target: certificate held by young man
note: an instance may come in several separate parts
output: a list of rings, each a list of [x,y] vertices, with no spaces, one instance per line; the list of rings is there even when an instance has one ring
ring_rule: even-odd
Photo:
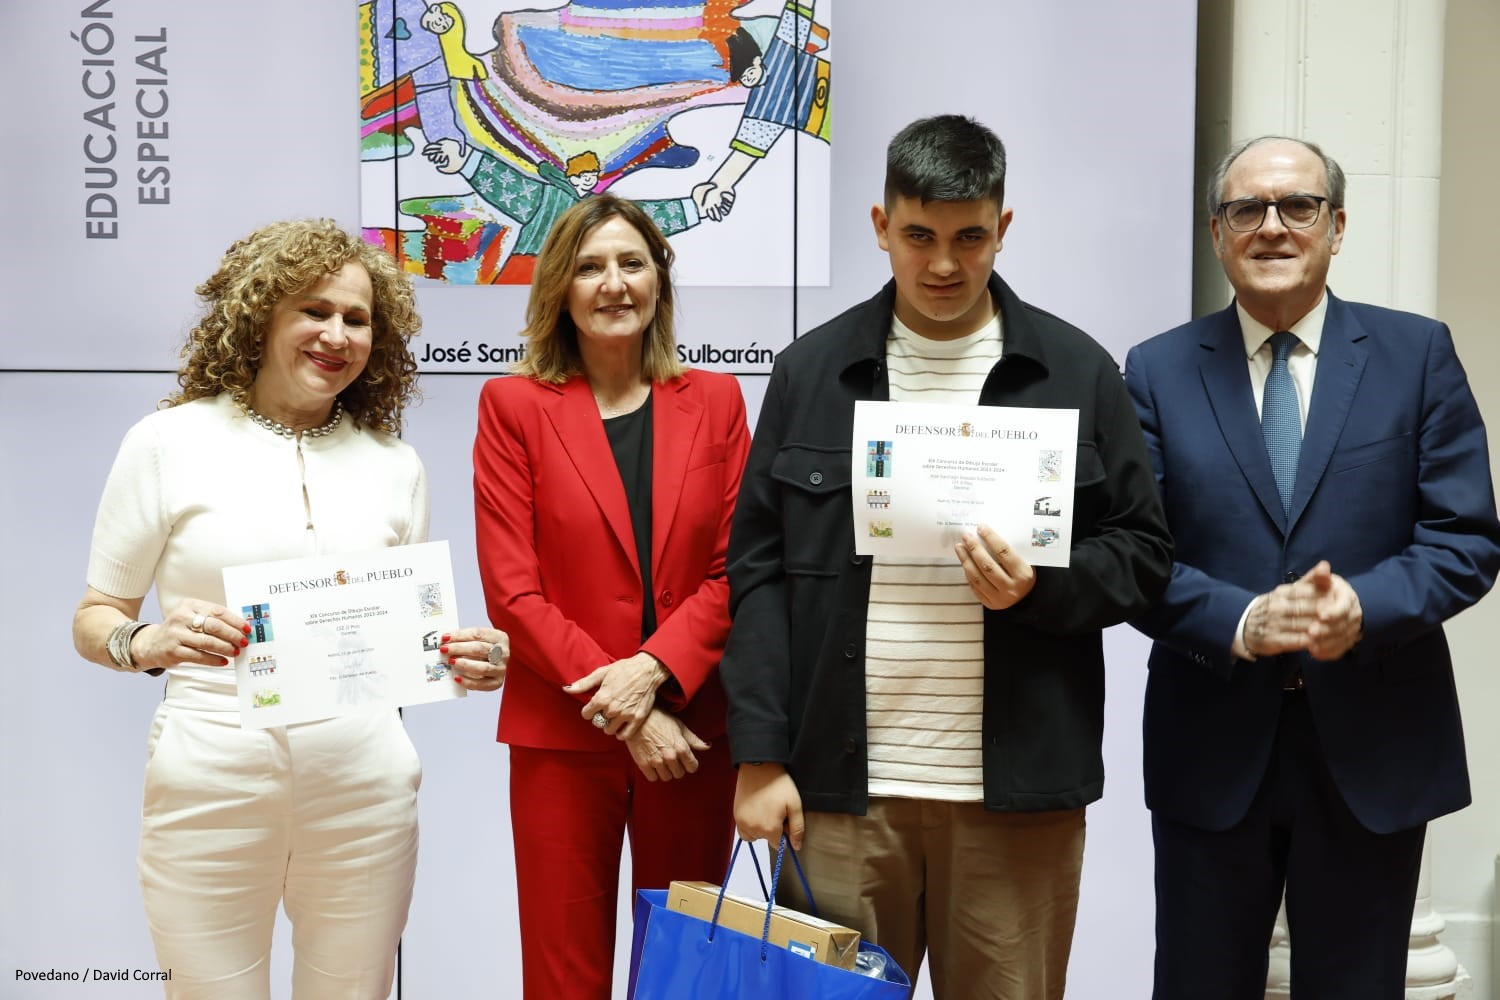
[[[852,442],[851,487],[856,553],[864,555],[935,557],[951,555],[956,542],[982,524],[994,529],[1033,566],[1067,567],[1069,561],[1078,428],[1078,410],[991,406],[858,401],[855,405]]]

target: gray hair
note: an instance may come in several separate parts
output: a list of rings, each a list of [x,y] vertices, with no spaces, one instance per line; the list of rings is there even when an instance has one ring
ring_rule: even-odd
[[[1344,172],[1337,162],[1315,143],[1299,138],[1277,135],[1262,135],[1236,144],[1217,162],[1209,176],[1207,186],[1207,211],[1210,218],[1216,216],[1223,199],[1225,179],[1232,165],[1240,156],[1251,148],[1262,143],[1274,141],[1291,142],[1302,146],[1323,161],[1327,182],[1327,197],[1331,207],[1336,210],[1344,207],[1345,189],[1346,185]]]
[[[888,210],[897,197],[915,198],[925,205],[929,201],[954,202],[992,199],[998,208],[1003,206],[1006,159],[1003,143],[991,130],[969,117],[951,114],[916,120],[897,133],[888,146],[884,196]]]

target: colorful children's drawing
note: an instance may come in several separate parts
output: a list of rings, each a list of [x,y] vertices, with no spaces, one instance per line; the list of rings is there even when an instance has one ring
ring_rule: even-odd
[[[274,640],[271,606],[269,603],[260,603],[242,607],[242,614],[252,628],[247,637],[251,643],[269,642]]]
[[[1042,449],[1038,451],[1037,466],[1038,470],[1037,477],[1039,482],[1057,482],[1061,480],[1063,453],[1056,449]]]
[[[392,252],[409,272],[457,284],[529,284],[537,253],[557,216],[570,205],[641,171],[681,171],[679,194],[636,198],[669,237],[711,222],[722,226],[726,245],[733,243],[737,187],[789,129],[831,142],[831,66],[828,28],[814,17],[818,0],[787,0],[780,9],[766,0],[579,0],[544,9],[511,9],[501,0],[461,0],[428,4],[415,0],[365,0],[359,7],[364,236]],[[718,137],[710,155],[677,139],[681,124],[701,109],[740,105],[738,125]]]

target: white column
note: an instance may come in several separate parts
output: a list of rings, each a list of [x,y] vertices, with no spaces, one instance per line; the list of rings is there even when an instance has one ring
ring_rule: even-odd
[[[1468,991],[1461,988],[1461,969],[1453,952],[1439,941],[1438,937],[1445,925],[1443,918],[1432,909],[1430,895],[1430,872],[1429,857],[1424,847],[1408,953],[1406,1000],[1448,1000],[1466,995]]]
[[[1234,140],[1269,133],[1292,135],[1317,142],[1342,165],[1348,178],[1348,227],[1340,254],[1335,258],[1329,281],[1342,297],[1433,315],[1436,310],[1445,0],[1233,0],[1232,52],[1200,53],[1201,59],[1229,58],[1228,132]],[[1408,958],[1408,1000],[1443,1000],[1464,995],[1467,980],[1452,951],[1438,940],[1444,921],[1431,907],[1429,860],[1424,850]],[[1283,907],[1272,941],[1267,997],[1289,996],[1289,942]]]
[[[1329,279],[1343,297],[1430,314],[1436,310],[1438,195],[1440,177],[1444,0],[1234,0],[1232,53],[1218,55],[1232,60],[1228,133],[1237,140],[1269,132],[1315,140],[1340,162],[1348,177],[1349,228]]]

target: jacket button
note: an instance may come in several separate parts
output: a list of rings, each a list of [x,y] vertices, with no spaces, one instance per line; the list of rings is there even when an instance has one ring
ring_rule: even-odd
[[[858,648],[855,643],[849,643],[844,648],[844,657],[851,660],[857,656]]]
[[[670,590],[663,590],[660,597],[661,602],[664,607],[671,607],[674,599]]]
[[[843,747],[845,754],[855,754],[858,750],[858,741],[851,736],[844,741]]]
[[[810,483],[815,486],[820,485],[823,481],[823,474],[819,471],[812,471],[808,478]]]
[[[865,557],[857,553],[850,553],[850,561],[852,565],[861,565],[865,562]]]
[[[1288,584],[1296,582],[1299,578],[1297,574],[1293,572],[1288,572],[1284,575],[1283,582]]]

